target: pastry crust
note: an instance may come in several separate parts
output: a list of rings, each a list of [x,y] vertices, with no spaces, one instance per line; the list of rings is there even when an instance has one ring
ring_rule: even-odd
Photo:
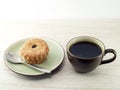
[[[33,39],[31,39],[26,41],[21,48],[19,52],[19,53],[23,60],[26,60],[24,61],[30,64],[39,64],[43,63],[46,59],[49,51],[49,48],[47,44],[44,40],[37,38]]]

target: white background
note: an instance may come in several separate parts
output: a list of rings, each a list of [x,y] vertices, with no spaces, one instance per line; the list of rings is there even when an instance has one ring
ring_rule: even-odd
[[[120,0],[1,0],[0,3],[0,19],[68,19],[73,18],[71,19],[80,18],[120,18]]]

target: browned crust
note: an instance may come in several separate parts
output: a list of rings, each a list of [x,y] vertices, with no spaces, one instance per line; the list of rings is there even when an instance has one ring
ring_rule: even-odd
[[[31,39],[26,41],[21,48],[19,52],[20,55],[27,63],[32,64],[40,64],[44,62],[45,61],[49,51],[49,48],[47,44],[44,40],[36,38],[35,39]],[[36,47],[31,47],[34,45],[36,45]]]

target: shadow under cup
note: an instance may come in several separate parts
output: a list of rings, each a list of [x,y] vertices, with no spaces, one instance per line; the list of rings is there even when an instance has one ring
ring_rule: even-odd
[[[73,67],[79,72],[84,73],[89,72],[93,70],[98,66],[102,64],[110,63],[111,62],[115,60],[116,58],[116,51],[113,49],[105,49],[105,47],[103,43],[99,40],[93,37],[87,36],[80,36],[72,39],[68,42],[66,47],[67,53],[68,58]],[[113,55],[110,59],[104,60],[103,61],[103,57],[108,53],[112,53]],[[100,54],[99,52],[97,56],[97,51],[96,53],[97,49],[96,51],[94,47],[96,47],[95,46],[100,48]],[[76,51],[73,52],[71,51],[72,49],[71,50],[72,46],[74,51],[74,47],[77,48]],[[96,56],[90,56],[88,57],[84,55],[84,53],[87,53],[87,55],[92,55],[92,54]],[[88,44],[92,44],[90,45],[94,46],[92,49],[91,46]],[[83,54],[83,55],[84,56],[79,56],[79,54]]]

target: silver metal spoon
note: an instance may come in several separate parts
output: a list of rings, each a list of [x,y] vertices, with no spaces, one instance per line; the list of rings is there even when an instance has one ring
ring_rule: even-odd
[[[8,52],[6,55],[6,59],[10,62],[16,64],[24,64],[28,66],[29,66],[29,67],[42,72],[47,73],[51,73],[51,71],[39,66],[29,64],[20,59],[20,57],[18,57],[15,53],[11,52]]]

